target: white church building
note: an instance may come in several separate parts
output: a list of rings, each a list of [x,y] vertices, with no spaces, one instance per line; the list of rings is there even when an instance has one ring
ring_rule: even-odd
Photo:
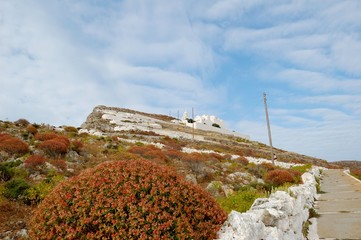
[[[235,136],[247,139],[250,139],[250,136],[248,135],[241,134],[234,131],[228,130],[225,126],[224,121],[220,119],[215,116],[209,115],[196,116],[192,122],[187,113],[188,112],[184,112],[182,119],[179,121],[189,127],[206,131],[212,131]]]

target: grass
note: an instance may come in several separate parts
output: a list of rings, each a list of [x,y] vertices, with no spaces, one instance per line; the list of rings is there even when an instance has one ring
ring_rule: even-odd
[[[250,189],[248,190],[238,191],[227,197],[222,197],[217,199],[217,200],[220,205],[222,209],[229,213],[233,210],[240,212],[246,212],[252,205],[255,199],[265,197],[267,197],[267,194],[263,192],[258,191],[254,189]]]
[[[301,172],[302,174],[306,172],[312,168],[312,165],[310,164],[306,164],[299,166],[295,166],[290,169],[295,170]]]

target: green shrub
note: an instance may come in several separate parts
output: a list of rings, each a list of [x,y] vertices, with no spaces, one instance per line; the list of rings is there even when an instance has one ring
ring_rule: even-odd
[[[218,199],[217,200],[223,209],[229,213],[233,210],[240,212],[244,212],[248,210],[252,205],[255,199],[263,197],[266,197],[266,193],[258,191],[251,189],[246,189],[248,190],[238,191],[231,195],[227,197],[223,197]]]
[[[214,239],[218,230],[226,218],[225,213],[206,191],[186,181],[169,168],[157,165],[147,160],[136,160],[132,161],[123,161],[107,162],[86,171],[76,177],[61,183],[40,203],[30,222],[30,237],[34,239],[111,239],[115,238],[120,239]]]
[[[26,197],[26,190],[31,187],[30,186],[24,179],[13,179],[7,182],[6,182],[4,186],[5,186],[4,192],[3,194],[6,198],[14,200],[21,199]]]
[[[16,172],[15,167],[19,166],[22,162],[19,160],[15,161],[2,163],[0,163],[0,181],[7,181],[11,179],[11,178],[15,176]]]
[[[26,196],[25,202],[28,204],[39,204],[51,191],[59,182],[63,181],[64,177],[64,176],[58,174],[50,171],[46,179],[43,180],[43,181],[36,184],[27,189],[25,194]]]

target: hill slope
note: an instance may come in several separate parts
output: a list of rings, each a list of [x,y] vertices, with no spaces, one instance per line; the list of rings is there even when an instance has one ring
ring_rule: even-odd
[[[270,154],[269,147],[264,144],[235,136],[216,132],[197,130],[178,123],[174,118],[162,115],[145,113],[127,109],[99,106],[92,111],[80,128],[69,126],[63,126],[57,127],[44,124],[31,124],[23,118],[15,122],[0,121],[0,237],[13,236],[20,230],[26,229],[26,224],[34,209],[51,190],[55,186],[63,180],[77,175],[82,171],[106,161],[118,160],[147,159],[157,163],[172,168],[187,180],[199,185],[208,191],[216,198],[225,198],[235,192],[245,189],[253,188],[263,192],[269,190],[264,182],[264,177],[266,173],[276,168],[270,164]],[[277,168],[287,168],[308,163],[326,167],[331,166],[328,162],[318,159],[279,149],[275,149],[278,159]]]
[[[207,146],[212,148],[217,146],[221,148],[238,149],[232,152],[241,151],[246,156],[260,157],[270,159],[270,154],[269,147],[262,143],[251,141],[247,139],[211,131],[205,131],[191,128],[179,123],[173,118],[168,116],[162,115],[145,113],[128,109],[102,106],[96,106],[81,127],[91,134],[111,136],[126,132],[137,132],[141,134],[148,134],[145,132],[153,132],[157,134],[187,141],[194,140],[198,143],[194,145],[204,145],[207,149]],[[323,160],[275,148],[275,152],[279,161],[301,163],[309,163],[325,167],[330,166],[328,162]]]

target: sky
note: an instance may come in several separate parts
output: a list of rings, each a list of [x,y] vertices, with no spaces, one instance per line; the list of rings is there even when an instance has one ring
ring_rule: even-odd
[[[325,0],[321,1],[301,0],[141,0],[0,0],[0,119],[12,121],[24,118],[31,122],[63,125],[80,126],[95,106],[103,105],[176,116],[194,108],[195,115],[215,115],[225,121],[228,128],[237,132],[250,135],[251,139],[269,144],[262,92],[267,92],[267,101],[274,147],[332,161],[339,160],[361,160],[361,0]]]

